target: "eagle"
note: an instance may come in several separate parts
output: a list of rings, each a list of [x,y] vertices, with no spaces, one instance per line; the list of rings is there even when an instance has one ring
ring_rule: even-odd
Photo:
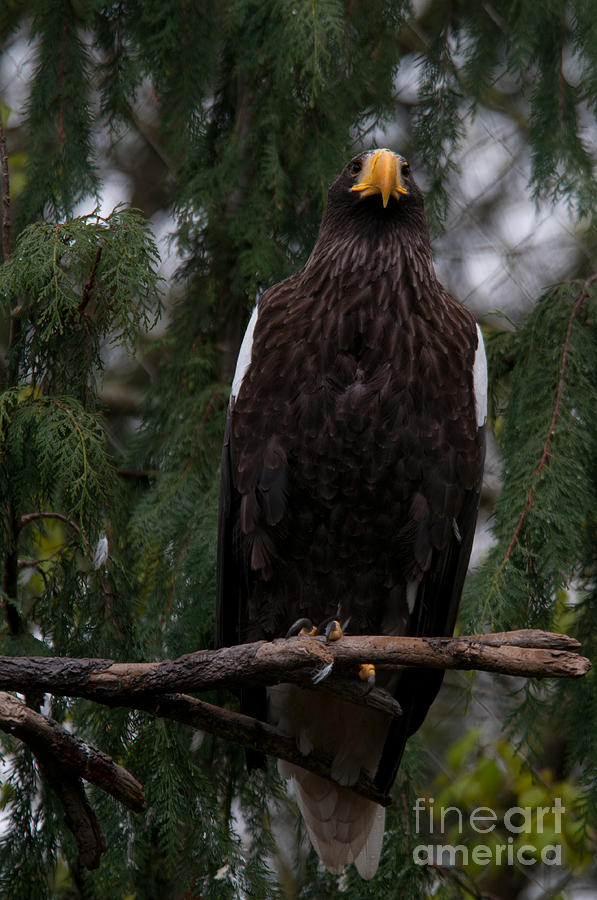
[[[223,447],[220,494],[216,639],[219,646],[284,637],[303,628],[328,635],[452,635],[474,536],[483,473],[487,380],[482,333],[472,314],[440,284],[434,270],[422,194],[404,157],[383,147],[355,155],[329,189],[326,208],[312,253],[302,270],[265,291],[258,300],[242,342],[233,379]],[[386,811],[378,804],[349,790],[364,771],[382,792],[390,792],[407,739],[420,727],[442,683],[442,670],[405,669],[397,674],[377,673],[377,683],[391,691],[403,710],[397,717],[291,684],[241,690],[241,709],[294,738],[303,755],[318,749],[332,757],[331,782],[294,765],[279,761],[280,773],[294,781],[298,803],[313,845],[325,867],[337,874],[353,861],[362,877],[373,878],[379,863]]]

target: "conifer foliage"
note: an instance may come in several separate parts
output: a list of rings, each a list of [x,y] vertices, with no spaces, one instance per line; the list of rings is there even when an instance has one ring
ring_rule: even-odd
[[[427,176],[429,218],[440,223],[459,173],[456,162],[473,113],[496,108],[521,130],[530,158],[528,193],[546,202],[568,200],[580,231],[596,221],[595,159],[585,135],[596,130],[597,38],[593,5],[589,0],[487,4],[432,1],[415,14],[403,0],[238,0],[190,3],[167,0],[33,0],[0,8],[0,62],[19,52],[31,61],[23,109],[0,104],[2,263],[0,267],[0,560],[2,571],[0,655],[150,659],[170,658],[213,643],[218,459],[233,362],[254,295],[299,267],[314,241],[328,185],[354,150],[374,144],[396,118],[407,122],[405,146]],[[106,841],[95,871],[85,869],[51,777],[24,743],[1,733],[0,896],[20,900],[54,898],[315,897],[423,897],[435,875],[413,864],[410,813],[421,777],[419,749],[407,754],[396,788],[379,873],[367,886],[351,871],[341,881],[319,869],[302,836],[286,828],[287,848],[275,842],[271,826],[286,810],[274,767],[247,778],[242,750],[167,720],[78,700],[26,695],[25,701],[116,760],[144,784],[147,811],[133,814],[95,787],[87,793]],[[463,621],[473,629],[534,626],[572,632],[597,656],[594,380],[597,369],[597,273],[582,261],[566,283],[546,288],[524,323],[489,335],[492,422],[505,460],[503,488],[495,513],[495,546],[468,590]],[[517,721],[531,743],[539,715],[558,710],[568,766],[582,765],[587,840],[597,824],[597,742],[593,727],[594,678],[549,689],[529,688]],[[147,212],[170,209],[181,263],[171,283],[159,282],[157,247],[145,215],[121,203],[108,213],[100,205],[106,165],[114,163],[146,182],[138,200]],[[127,419],[104,402],[102,381],[127,353],[142,374],[145,398]],[[416,99],[396,99],[394,80],[403,58],[418,53]],[[166,306],[159,332],[151,331]]]

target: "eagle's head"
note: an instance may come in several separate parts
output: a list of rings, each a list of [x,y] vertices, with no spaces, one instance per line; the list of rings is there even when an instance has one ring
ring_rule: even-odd
[[[351,199],[354,203],[374,196],[385,209],[394,202],[410,205],[413,201],[422,203],[422,195],[412,176],[408,162],[403,156],[388,149],[382,148],[362,152],[353,158],[346,166],[329,191],[339,198],[342,194],[346,200]]]
[[[391,196],[397,201],[409,194],[408,186],[411,180],[409,164],[403,157],[387,149],[379,149],[366,152],[354,158],[346,168],[350,179],[354,181],[350,188],[350,192],[359,192],[362,198],[379,195],[385,209]]]
[[[322,225],[322,237],[327,240],[331,235],[339,236],[353,233],[376,239],[391,231],[401,235],[401,239],[419,243],[418,237],[424,243],[429,242],[425,217],[423,196],[413,177],[407,160],[399,154],[385,148],[362,151],[349,162],[329,189],[327,206]]]

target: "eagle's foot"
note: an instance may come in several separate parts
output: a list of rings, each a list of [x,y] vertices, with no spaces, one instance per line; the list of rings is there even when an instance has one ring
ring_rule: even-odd
[[[301,618],[294,622],[287,632],[284,638],[289,638],[295,636],[313,636],[317,633],[317,629],[309,618]]]
[[[286,638],[297,636],[306,636],[325,635],[326,643],[340,639],[343,635],[343,629],[339,621],[335,618],[327,619],[320,623],[319,626],[314,626],[310,618],[302,618],[295,621],[286,634]]]
[[[372,664],[364,664],[366,663],[360,665],[359,670],[359,678],[367,683],[367,693],[375,687],[376,677],[375,666]]]
[[[325,631],[326,643],[338,640],[343,636],[343,630],[340,622],[336,619],[331,619],[325,626]],[[320,630],[323,626],[323,622],[320,628]]]

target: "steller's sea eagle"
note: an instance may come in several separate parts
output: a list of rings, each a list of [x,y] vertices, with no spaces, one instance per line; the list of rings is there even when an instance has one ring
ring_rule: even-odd
[[[452,635],[473,539],[482,479],[486,409],[486,364],[481,332],[470,312],[448,293],[437,280],[432,261],[423,198],[404,158],[386,148],[363,152],[350,161],[331,187],[316,243],[304,269],[262,294],[252,315],[240,351],[232,387],[223,452],[219,535],[217,641],[220,646],[285,636],[296,621],[307,619],[316,626],[334,620],[352,634]],[[275,724],[306,754],[317,746],[333,757],[332,775],[342,786],[354,783],[364,769],[386,793],[391,787],[408,737],[419,728],[441,685],[443,671],[406,669],[385,683],[402,706],[403,716],[395,717],[288,684],[242,691],[243,711]],[[323,863],[334,873],[354,861],[362,877],[371,878],[377,869],[384,829],[382,806],[294,765],[279,763],[282,774],[295,780],[299,805],[312,842]]]

